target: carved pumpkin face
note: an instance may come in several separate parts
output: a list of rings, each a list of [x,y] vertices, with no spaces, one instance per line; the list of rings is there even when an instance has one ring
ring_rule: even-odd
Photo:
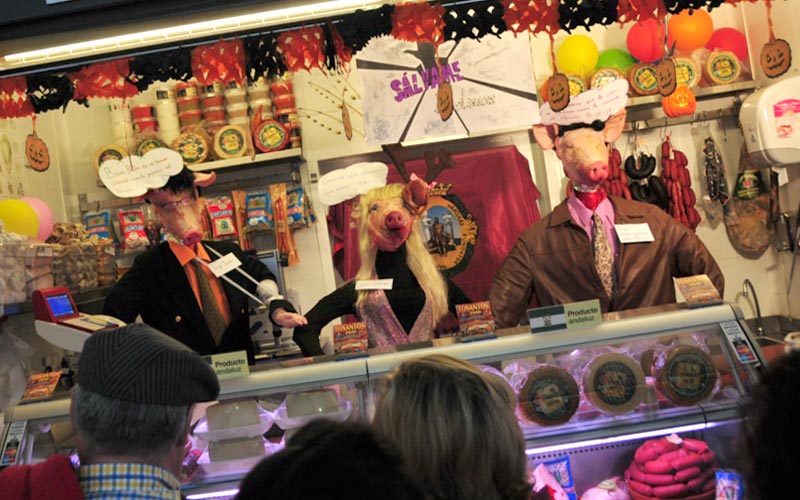
[[[452,88],[449,83],[444,83],[439,86],[437,93],[437,107],[442,121],[447,121],[452,115],[453,111]]]
[[[696,109],[696,98],[691,89],[687,86],[682,85],[677,87],[675,91],[669,96],[662,98],[662,106],[666,115],[670,117],[693,114]]]
[[[48,148],[44,141],[37,136],[35,132],[28,135],[26,139],[25,146],[26,156],[30,166],[35,170],[41,172],[46,171],[50,165],[50,157]]]
[[[560,111],[567,107],[570,99],[569,84],[569,80],[564,74],[556,73],[547,80],[546,87],[547,101],[553,111]]]
[[[660,94],[665,97],[671,95],[675,90],[677,85],[676,68],[672,59],[668,58],[658,63],[656,68],[658,89]]]
[[[775,39],[765,44],[761,52],[760,60],[761,66],[766,76],[770,78],[775,78],[784,74],[791,67],[791,49],[789,44],[784,39]]]

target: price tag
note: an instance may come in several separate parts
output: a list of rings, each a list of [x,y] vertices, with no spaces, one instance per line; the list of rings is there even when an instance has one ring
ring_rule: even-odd
[[[391,290],[393,286],[393,279],[389,278],[390,279],[366,280],[360,280],[356,282],[356,290]]]
[[[26,420],[22,421],[10,422],[7,435],[0,456],[0,465],[4,466],[17,464],[18,459],[27,424]]]
[[[727,321],[719,323],[731,347],[742,364],[760,364],[750,341],[737,321]]]
[[[108,245],[104,250],[105,253],[111,256],[115,256],[116,254],[115,249],[113,245]]]
[[[650,242],[654,241],[654,237],[647,223],[642,223],[640,224],[616,224],[615,229],[621,243],[629,243]]]
[[[249,368],[246,351],[237,351],[233,352],[204,356],[203,360],[210,365],[217,375],[219,380],[242,377],[249,374]]]
[[[230,253],[210,263],[209,266],[215,277],[219,277],[236,268],[242,265],[239,259],[232,253]]]

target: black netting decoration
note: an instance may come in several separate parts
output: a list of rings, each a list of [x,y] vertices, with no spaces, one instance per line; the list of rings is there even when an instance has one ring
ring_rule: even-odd
[[[337,28],[344,42],[345,46],[350,47],[354,53],[364,48],[370,39],[380,36],[389,35],[392,29],[392,22],[391,17],[395,6],[386,4],[377,9],[365,11],[360,9],[350,14],[343,16],[338,19]]]
[[[569,32],[578,27],[582,27],[589,28],[595,25],[609,25],[613,23],[617,20],[617,0],[561,0],[559,7],[559,23],[562,29]]]
[[[503,17],[503,7],[499,0],[492,0],[485,2],[455,5],[450,7],[446,12],[444,17],[445,23],[445,40],[458,40],[466,38],[479,39],[486,35],[493,35],[498,36],[507,30]]]
[[[708,4],[713,3],[718,5],[724,2],[722,0],[665,0],[665,5],[668,12],[672,14],[675,14],[686,9],[698,9],[706,7]]]
[[[335,44],[333,38],[332,29],[330,23],[323,23],[322,26],[323,34],[325,39],[324,44],[325,66],[328,70],[335,71],[338,66]]]
[[[27,75],[26,78],[28,89],[28,97],[32,105],[34,110],[37,114],[61,108],[64,112],[68,104],[73,100],[74,86],[64,73],[56,74],[35,74]],[[78,103],[88,107],[88,101],[84,100]]]
[[[191,50],[187,48],[179,48],[172,50],[142,55],[134,58],[129,62],[130,74],[127,79],[135,85],[140,92],[144,91],[155,81],[167,81],[171,79],[185,81],[192,77],[191,56]]]
[[[286,73],[286,68],[277,49],[277,38],[271,33],[266,33],[257,36],[245,38],[243,42],[246,58],[246,76],[250,82],[254,82],[263,77],[269,79]]]

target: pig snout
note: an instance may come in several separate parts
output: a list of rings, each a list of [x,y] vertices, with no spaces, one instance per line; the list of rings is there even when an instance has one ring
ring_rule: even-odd
[[[391,211],[386,215],[385,220],[385,224],[387,228],[391,230],[396,229],[400,229],[406,226],[406,222],[405,218],[401,212],[397,211]]]
[[[595,183],[600,183],[604,181],[608,176],[609,172],[609,168],[607,162],[597,161],[585,167],[585,172],[588,177]]]

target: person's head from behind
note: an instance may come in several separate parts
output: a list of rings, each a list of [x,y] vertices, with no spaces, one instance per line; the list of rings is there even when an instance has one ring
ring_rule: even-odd
[[[196,186],[208,186],[215,180],[213,175],[195,173],[184,167],[179,173],[171,176],[163,187],[149,190],[145,196],[145,200],[152,205],[155,213],[165,230],[188,246],[193,248],[202,236],[202,226],[197,196]]]
[[[769,500],[787,497],[787,492],[795,486],[793,476],[800,466],[800,431],[797,427],[797,423],[800,418],[800,351],[794,351],[774,361],[764,373],[761,381],[753,392],[746,416],[747,428],[747,435],[750,463],[748,496],[754,500]]]
[[[216,400],[220,389],[216,374],[200,356],[181,343],[144,324],[135,323],[120,328],[96,332],[86,341],[78,362],[77,385],[72,401],[71,416],[78,438],[78,450],[82,462],[87,464],[106,461],[139,462],[162,466],[178,477],[188,437],[189,425],[188,418],[192,405],[199,402]]]
[[[264,459],[249,472],[242,482],[236,500],[252,500],[266,498],[279,498],[283,500],[316,500],[326,498],[401,500],[415,500],[423,498],[419,488],[406,469],[402,457],[390,442],[378,438],[370,427],[365,424],[351,423],[340,423],[319,419],[311,422],[296,432],[289,440],[285,449]]]
[[[523,499],[528,497],[531,488],[527,481],[524,439],[513,412],[514,396],[510,386],[496,376],[484,373],[468,362],[443,355],[433,355],[403,362],[391,374],[386,392],[379,401],[373,423],[378,431],[398,444],[410,467],[435,499]]]

